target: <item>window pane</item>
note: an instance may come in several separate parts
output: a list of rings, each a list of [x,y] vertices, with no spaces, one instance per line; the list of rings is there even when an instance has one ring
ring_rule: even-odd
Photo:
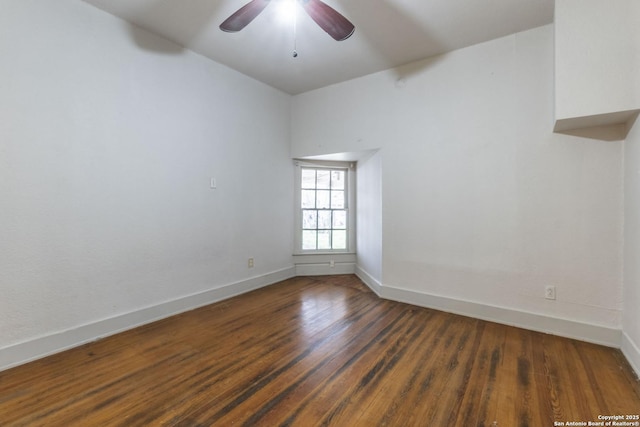
[[[327,210],[328,211],[318,211],[318,229],[331,229],[331,211]]]
[[[316,177],[316,173],[315,169],[303,169],[301,170],[302,176],[302,181],[301,179],[302,188],[314,189],[315,187]]]
[[[331,249],[331,231],[318,231],[317,249]]]
[[[331,233],[333,233],[333,249],[345,249],[347,248],[346,241],[346,230],[335,230]]]
[[[312,209],[316,207],[315,204],[315,190],[302,190],[301,195],[301,207],[304,209]]]
[[[330,191],[328,190],[318,190],[317,193],[317,204],[316,208],[319,209],[326,209],[330,208]]]
[[[317,211],[313,210],[304,210],[303,213],[303,229],[314,229],[314,231],[317,227]]]
[[[346,211],[333,211],[333,217],[332,228],[335,229],[346,229],[347,213]]]
[[[303,230],[302,241],[302,249],[305,250],[315,250],[316,248],[316,233],[318,233],[314,230]]]
[[[344,190],[345,188],[345,172],[343,171],[337,171],[333,170],[335,171],[331,171],[331,189],[338,190]]]
[[[317,167],[311,166],[301,166],[299,172],[298,195],[301,199],[298,215],[300,214],[297,233],[302,233],[301,240],[296,246],[305,251],[343,251],[348,249],[349,210],[349,204],[347,198],[349,171],[345,168],[326,166]]]
[[[331,194],[331,208],[334,209],[344,209],[345,207],[345,192],[343,191],[332,191]]]
[[[317,170],[317,188],[320,189],[329,189],[330,187],[331,171],[327,170]]]

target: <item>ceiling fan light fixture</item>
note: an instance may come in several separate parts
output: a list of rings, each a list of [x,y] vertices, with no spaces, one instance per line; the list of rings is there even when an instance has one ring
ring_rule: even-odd
[[[337,41],[342,41],[347,39],[354,33],[355,27],[350,21],[334,9],[321,0],[294,0],[293,7],[299,1],[303,8],[316,24]],[[253,20],[268,4],[272,0],[252,0],[226,19],[220,26],[221,30],[227,32],[236,32],[241,30]],[[293,15],[295,19],[295,10]]]
[[[277,12],[278,21],[286,25],[290,25],[295,22],[296,17],[297,13],[297,0],[276,0]]]

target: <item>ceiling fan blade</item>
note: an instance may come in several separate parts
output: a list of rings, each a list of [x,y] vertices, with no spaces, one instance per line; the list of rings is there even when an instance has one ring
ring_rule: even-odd
[[[300,2],[307,13],[321,28],[337,41],[342,41],[350,37],[355,30],[354,25],[346,18],[338,12],[320,0],[300,0]]]
[[[245,27],[268,5],[270,0],[252,0],[239,9],[225,20],[219,27],[222,31],[229,32],[237,32],[241,30]]]

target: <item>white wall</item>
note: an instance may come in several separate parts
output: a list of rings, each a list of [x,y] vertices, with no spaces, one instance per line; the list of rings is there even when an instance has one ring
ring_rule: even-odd
[[[370,156],[359,161],[357,171],[357,262],[357,274],[374,289],[378,291],[382,282],[382,196],[381,192],[382,180],[381,153],[375,152]]]
[[[195,54],[183,52],[164,40],[135,29],[148,45],[174,54],[142,50],[134,44],[127,24],[78,0],[0,0],[0,249],[0,367],[70,344],[95,330],[56,342],[55,335],[194,295],[186,304],[207,302],[198,294],[238,283],[260,286],[260,277],[292,273],[292,169],[289,150],[291,97]],[[247,269],[247,258],[255,257],[255,269]],[[218,189],[209,189],[211,176],[216,178]],[[153,317],[169,314],[157,309]],[[44,346],[28,344],[41,339]],[[95,329],[101,334],[112,326]],[[124,321],[120,328],[133,326]]]
[[[640,376],[640,310],[637,309],[640,305],[640,251],[640,122],[637,122],[631,130],[625,143],[625,222],[624,245],[624,312],[622,330],[623,328],[623,343],[622,350],[633,365],[636,371]]]
[[[401,296],[433,305],[528,327],[611,344],[619,342],[622,299],[622,144],[553,134],[553,27],[549,25],[478,45],[398,69],[382,72],[293,97],[292,153],[297,156],[380,148],[382,171],[382,276],[383,294]],[[544,300],[544,285],[557,286],[557,301]],[[547,319],[558,320],[539,325],[535,322]]]

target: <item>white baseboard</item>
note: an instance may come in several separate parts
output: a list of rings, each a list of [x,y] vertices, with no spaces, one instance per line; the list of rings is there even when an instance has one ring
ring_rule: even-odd
[[[287,268],[226,285],[213,289],[131,312],[121,315],[80,326],[76,328],[48,335],[0,349],[0,371],[4,370],[84,344],[108,336],[187,311],[226,299],[263,287],[282,281],[295,276],[295,267]]]
[[[336,264],[334,268],[321,264],[299,265],[252,278],[121,315],[0,349],[0,371],[4,370],[108,336],[177,314],[233,297],[299,275],[355,274],[380,297],[387,299],[480,319],[613,347],[620,348],[634,370],[640,377],[640,350],[638,344],[633,342],[628,335],[619,330],[605,327],[504,308],[420,293],[383,285],[364,270],[350,263]]]
[[[382,292],[382,287],[381,283],[372,276],[366,271],[359,266],[356,266],[355,271],[356,276],[363,282],[375,293],[380,296]]]
[[[461,315],[535,331],[571,338],[611,347],[620,348],[621,344],[621,330],[564,319],[499,307],[491,306],[479,303],[454,299],[446,297],[430,295],[413,291],[385,286],[381,286],[381,291],[379,295],[383,298]]]
[[[621,342],[621,350],[638,377],[640,378],[640,346],[632,341],[632,340],[627,334],[623,332]]]

